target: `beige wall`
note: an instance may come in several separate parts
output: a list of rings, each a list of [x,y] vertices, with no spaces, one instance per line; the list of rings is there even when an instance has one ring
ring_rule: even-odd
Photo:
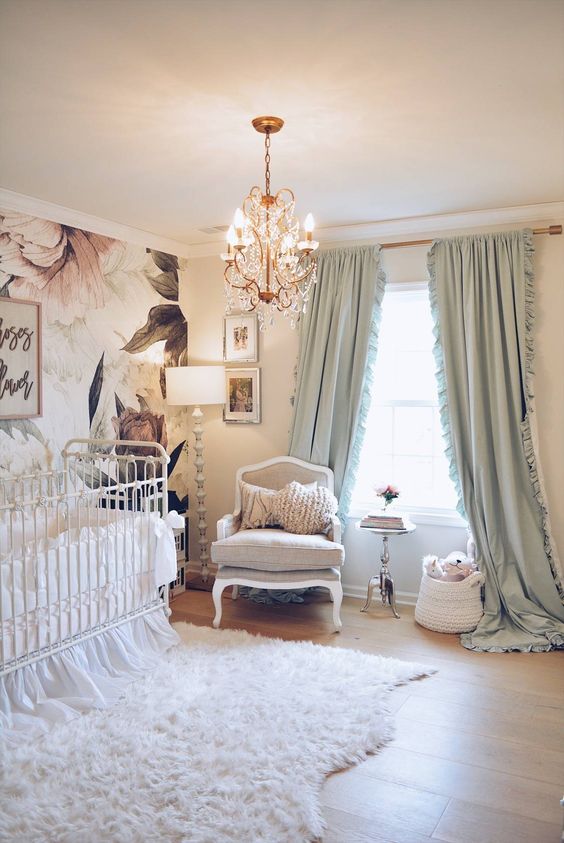
[[[294,370],[297,354],[297,332],[291,329],[287,321],[280,317],[274,327],[259,335],[259,360],[257,364],[241,364],[250,367],[259,367],[261,371],[262,424],[225,424],[222,419],[222,407],[204,407],[204,450],[208,516],[208,536],[214,540],[216,520],[233,509],[235,472],[238,467],[287,452],[291,407],[290,400],[294,387]],[[223,266],[218,256],[190,260],[188,277],[180,296],[181,306],[188,319],[188,348],[190,365],[222,362],[223,323],[225,300],[223,284]],[[191,558],[197,558],[198,550],[194,519],[191,517]],[[190,490],[190,500],[195,501],[193,481]],[[190,430],[189,443],[194,443]]]
[[[260,338],[259,365],[262,377],[262,425],[226,425],[221,418],[221,407],[205,408],[205,455],[209,537],[214,539],[216,518],[232,509],[235,470],[238,466],[286,452],[291,411],[290,396],[293,390],[293,375],[297,352],[297,335],[282,318]],[[562,558],[564,554],[564,496],[562,485],[564,474],[564,285],[562,275],[564,263],[564,237],[535,237],[537,304],[536,335],[536,387],[540,453],[543,464],[554,533]],[[220,362],[222,355],[222,328],[225,303],[221,263],[218,257],[190,259],[188,275],[179,300],[189,322],[189,360],[190,364]],[[464,530],[421,525],[414,535],[398,541],[393,549],[396,584],[400,591],[413,594],[418,588],[421,555],[428,552],[446,553],[464,546]],[[368,576],[376,566],[377,547],[370,536],[358,536],[349,528],[345,537],[347,556],[344,581],[348,591],[360,593]],[[426,247],[384,251],[384,264],[389,282],[412,282],[426,279]],[[197,558],[196,537],[192,518],[191,557]]]

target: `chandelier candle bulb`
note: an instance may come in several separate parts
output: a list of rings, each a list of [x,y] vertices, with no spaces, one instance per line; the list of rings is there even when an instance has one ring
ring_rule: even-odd
[[[226,238],[227,244],[227,252],[220,255],[221,259],[231,265],[234,261],[234,247],[236,240],[235,230],[233,225],[231,225],[228,230]]]
[[[235,240],[234,244],[235,248],[241,249],[245,246],[243,238],[243,232],[245,224],[245,218],[241,209],[237,207],[234,217],[234,222],[233,224],[235,232]]]
[[[298,242],[298,248],[307,255],[318,248],[319,244],[318,242],[313,240],[314,219],[312,214],[309,212],[305,219],[304,224],[305,240]],[[316,279],[314,279],[315,284]]]

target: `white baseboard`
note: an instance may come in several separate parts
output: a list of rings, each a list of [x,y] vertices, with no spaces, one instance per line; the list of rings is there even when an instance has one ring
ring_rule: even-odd
[[[367,592],[366,586],[362,586],[348,585],[343,582],[343,592],[345,596],[365,601],[366,600]],[[395,591],[396,601],[399,604],[415,606],[418,596],[416,593],[401,591]],[[375,602],[378,598],[376,591],[374,598]]]

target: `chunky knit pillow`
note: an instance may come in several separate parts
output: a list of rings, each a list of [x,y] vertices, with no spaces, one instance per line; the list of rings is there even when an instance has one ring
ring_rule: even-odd
[[[282,489],[275,497],[273,503],[273,511],[276,521],[288,532],[305,535],[310,535],[324,532],[330,527],[332,516],[336,513],[338,505],[335,497],[327,488],[319,486],[313,489],[309,489],[298,482],[293,481]]]

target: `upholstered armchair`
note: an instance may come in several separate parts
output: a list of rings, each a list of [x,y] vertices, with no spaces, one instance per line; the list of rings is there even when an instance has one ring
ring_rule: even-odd
[[[341,543],[341,526],[338,518],[333,515],[328,532],[311,535],[301,535],[270,527],[254,529],[241,529],[241,481],[264,488],[279,491],[292,481],[305,485],[314,482],[334,493],[334,478],[331,469],[284,456],[240,468],[237,472],[235,486],[235,505],[233,514],[226,515],[217,522],[217,540],[211,545],[211,557],[217,568],[213,594],[215,610],[214,627],[219,627],[222,613],[222,591],[232,585],[232,598],[237,599],[239,586],[272,589],[297,589],[320,586],[328,589],[333,603],[333,622],[336,632],[341,630],[340,609],[343,595],[341,581],[341,567],[344,561],[344,548]]]

